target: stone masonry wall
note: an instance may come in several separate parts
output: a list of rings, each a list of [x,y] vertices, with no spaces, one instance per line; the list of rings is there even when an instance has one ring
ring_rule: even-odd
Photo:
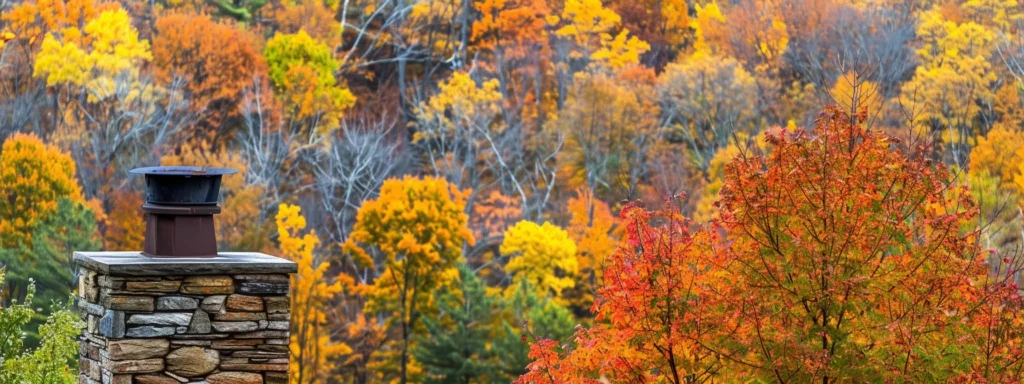
[[[82,267],[79,273],[79,296],[77,304],[88,327],[82,337],[80,356],[80,384],[170,384],[189,383],[228,384],[287,383],[289,360],[289,276],[285,274],[254,274],[140,277],[108,275]]]

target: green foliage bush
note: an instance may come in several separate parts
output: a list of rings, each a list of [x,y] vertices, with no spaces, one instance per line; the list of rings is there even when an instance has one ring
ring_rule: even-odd
[[[70,307],[70,300],[65,304],[54,303],[51,314],[39,328],[40,346],[30,351],[24,348],[26,335],[24,328],[36,314],[36,310],[32,308],[31,303],[36,291],[34,283],[30,281],[25,300],[20,304],[13,300],[11,305],[0,309],[0,384],[70,384],[78,382],[77,367],[75,359],[78,348],[77,337],[84,325]],[[0,287],[4,281],[5,271],[0,268]]]

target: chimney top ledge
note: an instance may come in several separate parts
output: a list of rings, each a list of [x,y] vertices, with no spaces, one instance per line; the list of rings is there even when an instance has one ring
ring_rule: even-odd
[[[153,257],[137,252],[74,252],[74,262],[78,265],[110,276],[144,276],[189,275],[248,274],[288,274],[297,272],[297,266],[294,262],[281,258],[257,252],[219,252],[216,257],[197,258],[187,257]]]

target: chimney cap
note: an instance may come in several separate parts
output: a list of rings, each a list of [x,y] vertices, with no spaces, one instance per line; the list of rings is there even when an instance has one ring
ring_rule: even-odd
[[[145,201],[150,204],[167,205],[217,205],[222,175],[237,173],[235,169],[191,166],[157,166],[132,169],[129,173],[145,175]]]
[[[129,173],[135,174],[152,175],[179,176],[184,176],[188,177],[195,176],[219,176],[237,173],[237,170],[228,168],[202,167],[198,166],[156,166],[152,167],[143,167],[130,170]]]

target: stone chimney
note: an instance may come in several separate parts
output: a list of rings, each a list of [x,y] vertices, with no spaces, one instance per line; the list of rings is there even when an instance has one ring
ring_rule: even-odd
[[[190,257],[161,257],[137,251],[133,252],[75,252],[74,259],[78,269],[78,289],[77,306],[87,324],[80,346],[80,384],[168,384],[191,383],[226,384],[288,383],[290,312],[289,285],[290,274],[297,271],[296,263],[261,253],[220,252],[213,255]],[[188,242],[179,235],[194,233],[179,225],[177,243]]]

